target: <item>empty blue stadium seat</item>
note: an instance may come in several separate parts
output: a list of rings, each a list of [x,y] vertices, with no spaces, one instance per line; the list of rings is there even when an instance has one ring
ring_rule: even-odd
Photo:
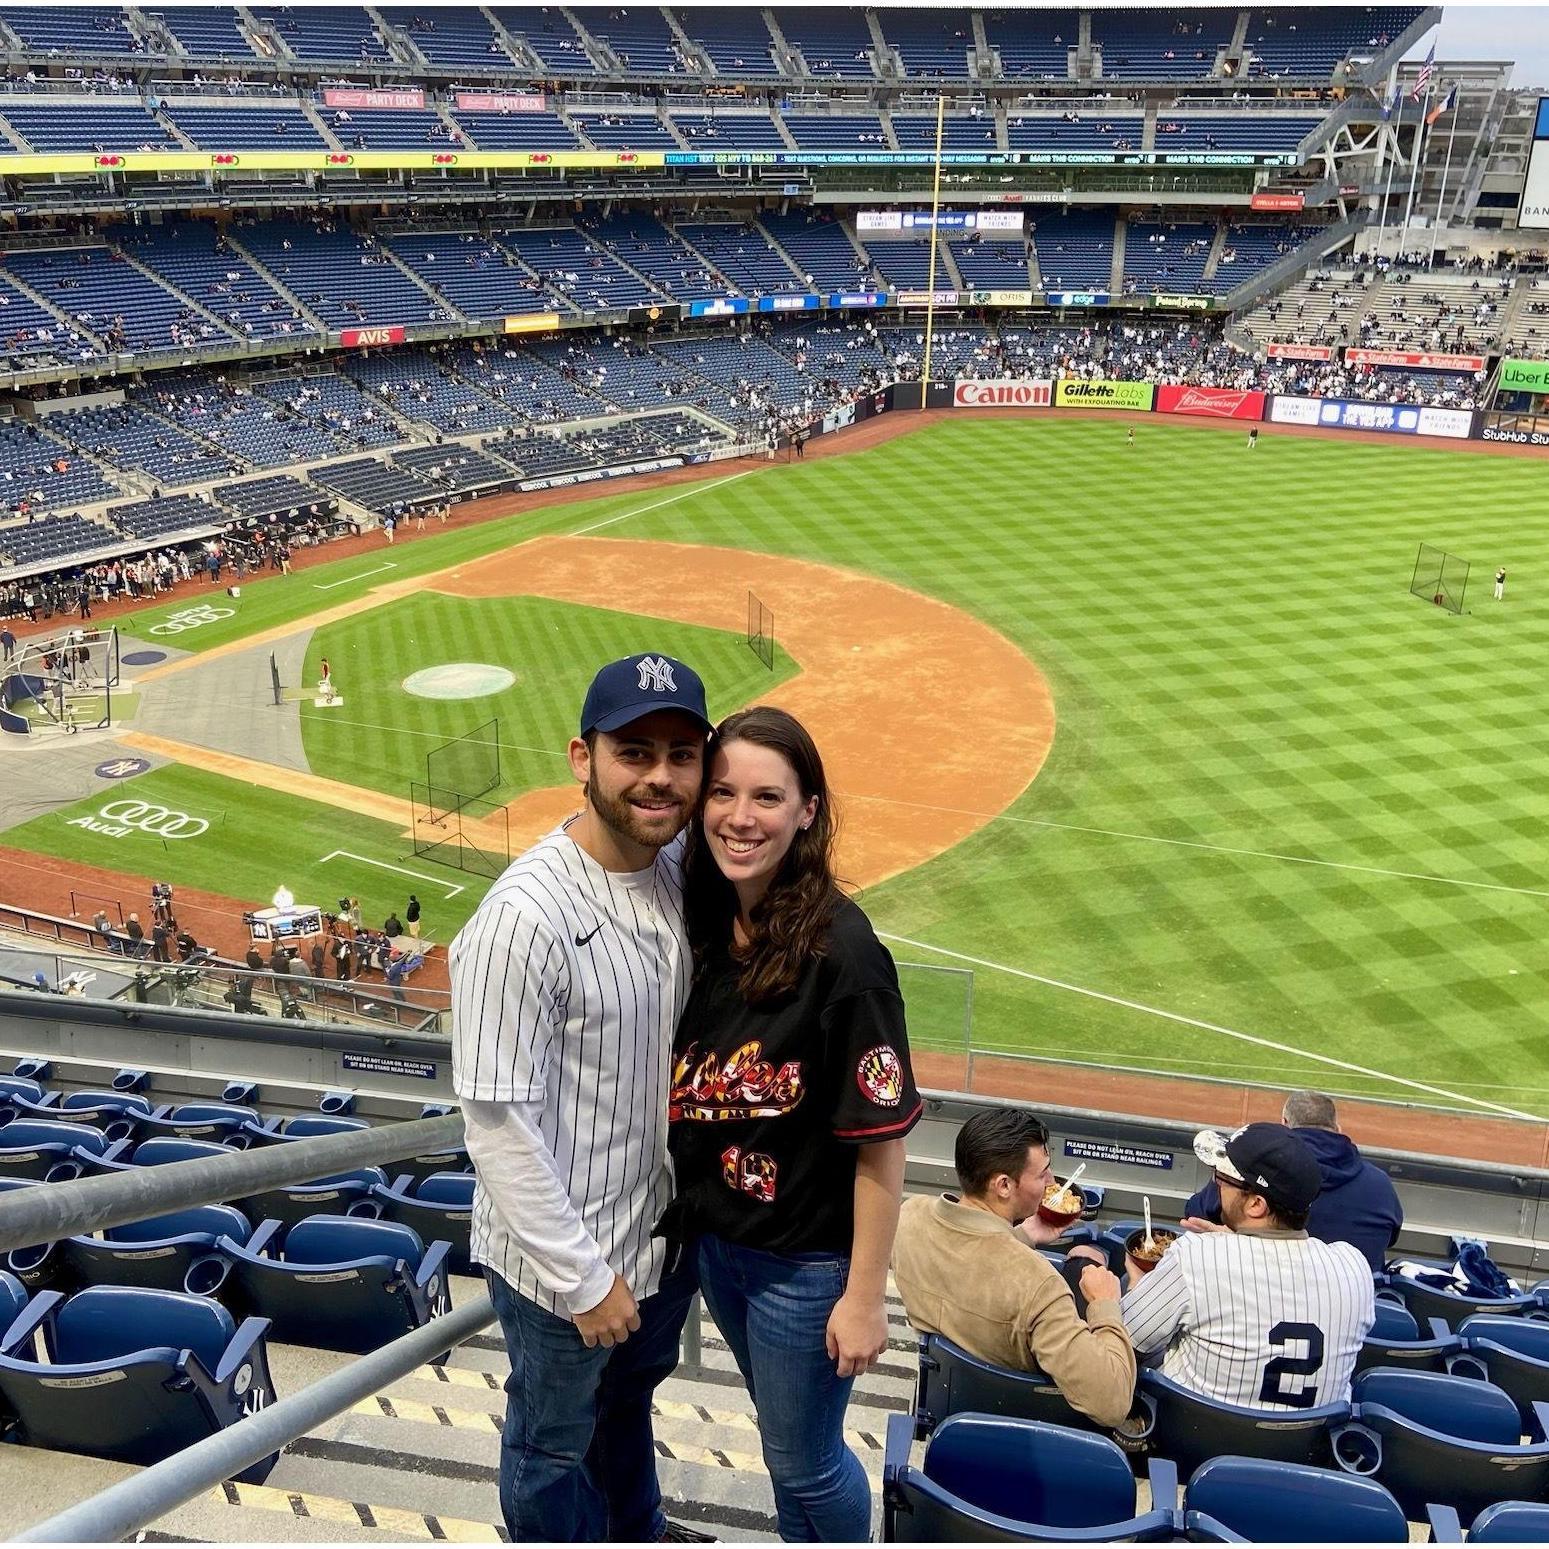
[[[247,1124],[257,1126],[261,1121],[257,1110],[240,1105],[211,1102],[193,1102],[166,1106],[141,1121],[140,1128],[142,1135],[210,1141],[238,1148],[246,1148],[251,1138],[243,1132]]]
[[[950,1416],[962,1413],[1002,1415],[1085,1429],[1094,1429],[1094,1422],[1071,1405],[1056,1383],[1044,1373],[1012,1370],[978,1358],[938,1333],[921,1334],[919,1345],[919,1371],[915,1407],[916,1433],[925,1437]]]
[[[512,60],[480,7],[465,5],[437,5],[433,8],[399,5],[378,7],[379,13],[392,26],[404,29],[413,45],[432,64],[441,65],[509,68]]]
[[[126,1285],[209,1294],[217,1287],[220,1276],[196,1272],[190,1284],[190,1274],[204,1259],[223,1267],[225,1261],[216,1256],[216,1243],[223,1235],[244,1243],[251,1234],[250,1224],[240,1212],[228,1206],[214,1204],[188,1208],[105,1229],[100,1237],[77,1235],[57,1242],[51,1255],[52,1283],[57,1286]]]
[[[365,1167],[309,1181],[304,1184],[280,1186],[232,1201],[249,1219],[257,1221],[274,1220],[289,1226],[322,1212],[346,1213],[353,1205],[369,1198],[373,1189],[387,1184],[386,1173],[380,1167]]]
[[[508,33],[525,43],[536,59],[550,72],[558,76],[595,75],[596,68],[586,51],[583,41],[559,8],[507,5],[492,8],[495,18]]]
[[[1183,1509],[1185,1528],[1189,1541],[1272,1543],[1408,1543],[1410,1528],[1403,1509],[1385,1488],[1371,1480],[1310,1466],[1225,1455],[1208,1461],[1196,1470],[1185,1487]]]
[[[1225,1404],[1185,1388],[1153,1369],[1142,1373],[1139,1386],[1140,1403],[1146,1414],[1145,1425],[1135,1433],[1154,1453],[1170,1459],[1188,1474],[1212,1456],[1241,1455],[1286,1462],[1318,1465],[1328,1461],[1332,1428],[1350,1419],[1350,1404],[1340,1403],[1295,1411],[1269,1411]]]
[[[155,1463],[235,1423],[275,1401],[264,1342],[269,1326],[263,1318],[248,1318],[238,1327],[227,1310],[210,1299],[161,1290],[102,1285],[84,1290],[66,1300],[56,1291],[39,1292],[11,1326],[0,1346],[0,1401],[17,1417],[19,1438],[31,1445],[143,1465]],[[248,1482],[260,1481],[274,1464],[276,1453],[236,1477]],[[41,1330],[47,1360],[34,1359],[34,1338]]]
[[[1070,76],[1070,53],[1077,47],[1080,22],[1077,10],[1037,8],[1006,11],[985,11],[983,21],[987,42],[999,58],[1000,72],[1006,78],[1065,80]]]
[[[1478,1315],[1465,1319],[1458,1331],[1463,1357],[1450,1363],[1447,1369],[1455,1375],[1478,1376],[1504,1390],[1512,1398],[1525,1425],[1530,1424],[1535,1403],[1549,1403],[1549,1323],[1526,1317]]]
[[[1467,1534],[1467,1542],[1483,1544],[1526,1543],[1542,1544],[1549,1541],[1549,1503],[1509,1500],[1486,1507],[1475,1518]],[[1463,1542],[1464,1538],[1457,1512],[1449,1507],[1431,1506],[1428,1513],[1431,1525],[1431,1543]]]
[[[92,1126],[55,1119],[26,1118],[0,1125],[0,1177],[20,1177],[49,1181],[65,1181],[79,1177],[86,1166],[107,1151],[110,1143],[106,1133]]]
[[[770,77],[786,73],[782,63],[776,61],[773,40],[758,8],[726,6],[716,8],[697,6],[677,9],[677,14],[687,36],[702,49],[720,75],[735,78]]]
[[[1523,1422],[1511,1397],[1492,1383],[1423,1371],[1375,1368],[1359,1375],[1353,1386],[1353,1419],[1335,1430],[1334,1457],[1348,1472],[1372,1475],[1395,1495],[1408,1514],[1418,1516],[1433,1501],[1468,1515],[1509,1496],[1542,1497],[1549,1487],[1549,1406],[1534,1404],[1528,1444],[1522,1444]]]
[[[1429,1338],[1422,1338],[1417,1322],[1407,1308],[1384,1297],[1375,1300],[1375,1320],[1364,1340],[1356,1362],[1356,1372],[1379,1366],[1417,1367],[1424,1370],[1445,1371],[1450,1358],[1462,1352],[1462,1341],[1439,1319],[1431,1319]]]
[[[1169,1461],[1151,1460],[1152,1510],[1138,1514],[1134,1478],[1128,1457],[1107,1437],[1021,1419],[961,1413],[944,1421],[931,1436],[919,1469],[908,1462],[913,1429],[908,1415],[889,1416],[883,1476],[883,1542],[1044,1541],[1058,1542],[1171,1541],[1177,1530],[1177,1473]]]
[[[450,1274],[475,1274],[470,1259],[471,1220],[476,1179],[471,1172],[438,1172],[418,1180],[410,1173],[399,1174],[390,1186],[373,1188],[370,1199],[381,1219],[411,1227],[423,1241],[446,1241],[451,1246],[446,1265]]]
[[[14,1276],[4,1271],[0,1271],[0,1343],[2,1345],[6,1334],[25,1306],[28,1294]]]
[[[265,1220],[245,1244],[223,1237],[218,1248],[231,1262],[229,1293],[273,1321],[275,1337],[354,1353],[371,1351],[451,1309],[447,1274],[448,1242],[425,1244],[411,1228],[394,1222],[336,1215],[315,1215],[287,1227],[278,1220]]]

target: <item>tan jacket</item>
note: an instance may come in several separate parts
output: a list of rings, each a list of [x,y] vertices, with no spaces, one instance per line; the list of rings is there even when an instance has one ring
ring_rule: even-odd
[[[892,1271],[911,1323],[922,1332],[938,1332],[981,1359],[1017,1370],[1040,1370],[1053,1380],[1073,1407],[1105,1426],[1117,1426],[1129,1415],[1136,1381],[1136,1359],[1116,1301],[1089,1304],[1085,1323],[1076,1310],[1071,1291],[1055,1267],[1014,1232],[1006,1220],[947,1196],[912,1196],[903,1204],[892,1257]]]

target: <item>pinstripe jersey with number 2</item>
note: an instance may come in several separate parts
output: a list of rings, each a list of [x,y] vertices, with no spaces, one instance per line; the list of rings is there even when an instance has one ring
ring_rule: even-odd
[[[503,873],[449,949],[453,995],[453,1085],[458,1097],[471,1101],[541,1103],[540,1133],[573,1204],[610,1267],[627,1280],[637,1298],[652,1294],[659,1284],[666,1247],[649,1232],[672,1197],[666,1115],[672,1039],[691,976],[683,914],[681,838],[662,850],[650,868],[636,873],[608,872],[579,848],[562,827],[548,834]],[[568,1309],[543,1287],[488,1199],[481,1179],[474,1198],[471,1257],[497,1272],[518,1293],[563,1317]],[[502,1201],[507,1214],[520,1218],[521,1200]]]
[[[1230,1405],[1292,1412],[1348,1399],[1354,1366],[1364,1337],[1375,1319],[1372,1271],[1360,1251],[1348,1243],[1330,1243],[1289,1231],[1184,1234],[1168,1249],[1156,1267],[1124,1295],[1121,1306],[1125,1325],[1139,1354],[1166,1349],[1161,1373],[1189,1389]]]

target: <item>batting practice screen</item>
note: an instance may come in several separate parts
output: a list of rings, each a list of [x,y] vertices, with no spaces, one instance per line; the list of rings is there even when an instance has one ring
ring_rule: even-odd
[[[477,797],[496,787],[500,782],[499,724],[498,717],[429,751],[426,756],[426,784],[434,790],[454,793],[465,798]]]
[[[774,614],[757,596],[753,591],[749,590],[747,596],[748,611],[747,618],[747,644],[772,672],[774,665]]]
[[[1420,543],[1410,589],[1411,593],[1457,614],[1461,614],[1469,571],[1469,562],[1439,548]]]

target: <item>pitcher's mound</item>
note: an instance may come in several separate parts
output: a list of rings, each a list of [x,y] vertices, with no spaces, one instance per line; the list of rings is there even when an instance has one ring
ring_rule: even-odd
[[[403,680],[402,686],[405,691],[418,697],[434,700],[461,700],[490,696],[504,691],[516,682],[516,675],[505,668],[483,663],[450,663],[417,671]]]

